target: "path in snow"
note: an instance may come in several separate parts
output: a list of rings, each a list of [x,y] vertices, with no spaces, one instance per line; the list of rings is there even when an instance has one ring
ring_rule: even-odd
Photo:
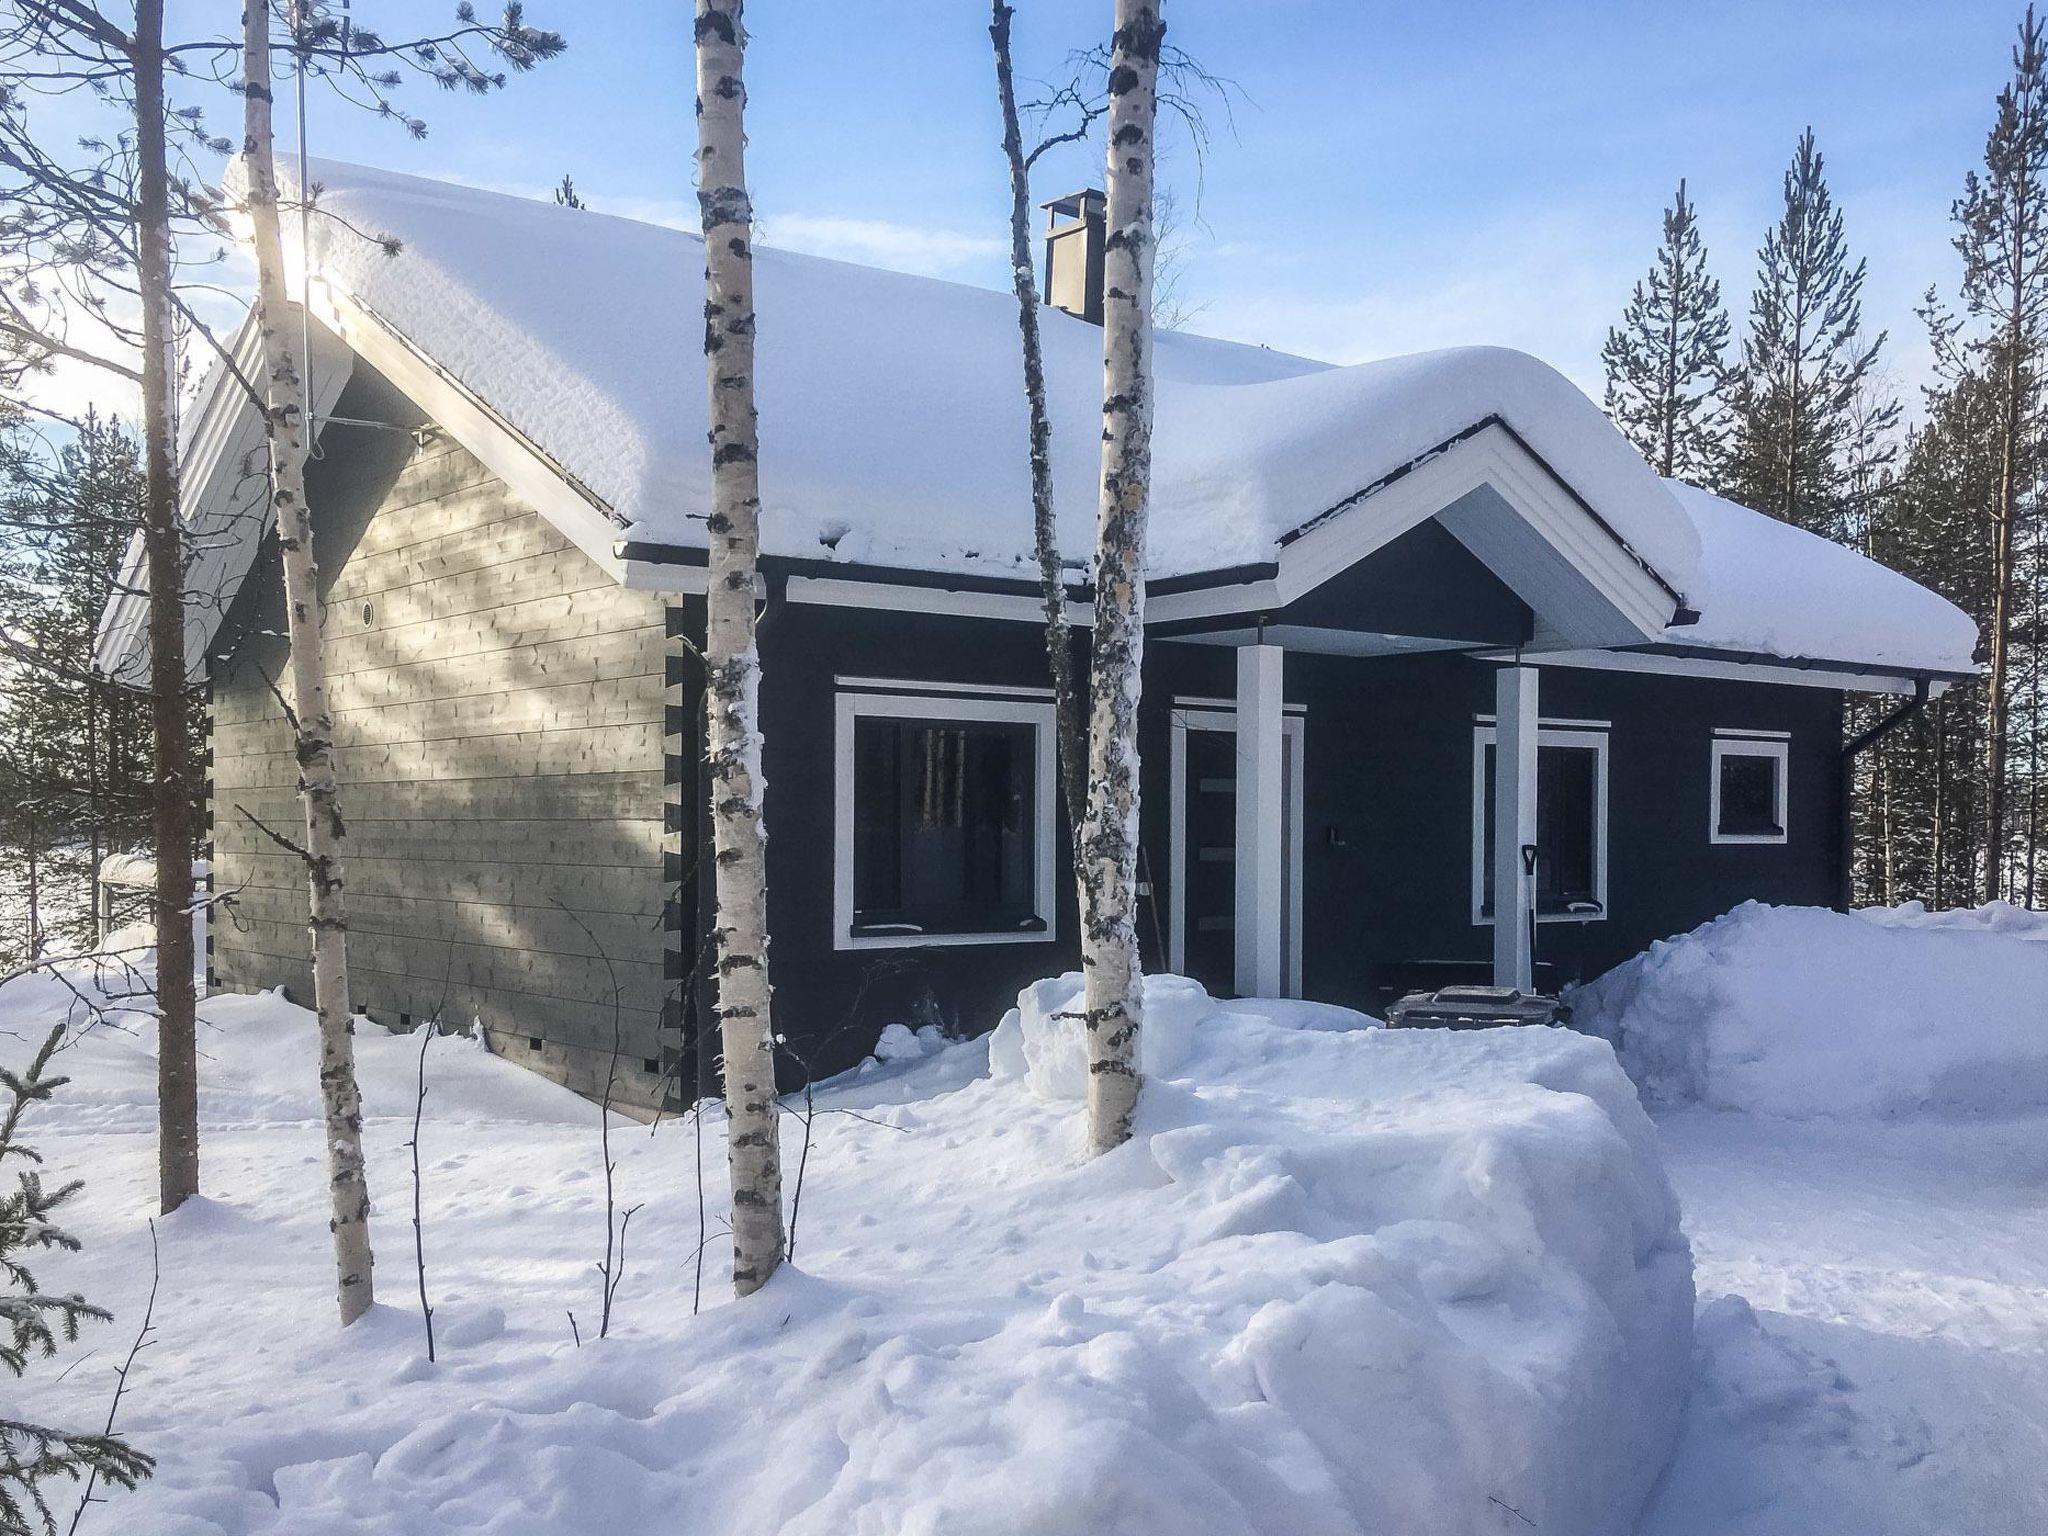
[[[1702,1372],[1676,1457],[1639,1526],[1639,1536],[1762,1536],[1766,1533],[1854,1533],[1858,1536],[2035,1536],[2048,1529],[2048,1124],[2040,1118],[1985,1122],[1876,1121],[1795,1123],[1691,1109],[1660,1118],[1665,1155],[1696,1253]]]

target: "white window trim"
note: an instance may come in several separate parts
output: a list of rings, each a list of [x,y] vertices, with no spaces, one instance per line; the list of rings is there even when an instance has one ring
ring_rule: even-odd
[[[1057,835],[1055,706],[1049,701],[899,694],[877,694],[843,691],[836,696],[835,729],[833,945],[836,951],[1012,943],[1046,943],[1057,939],[1056,863]],[[1034,730],[1034,902],[1042,930],[930,934],[924,933],[854,934],[854,842],[855,796],[854,748],[857,719],[864,716],[1031,725]]]
[[[1186,959],[1186,923],[1188,772],[1187,736],[1190,729],[1236,734],[1237,716],[1233,707],[1216,710],[1175,707],[1170,712],[1170,801],[1169,878],[1172,897],[1168,930],[1169,970],[1184,975]],[[1289,907],[1289,945],[1285,960],[1287,996],[1303,996],[1305,706],[1287,705],[1282,728],[1293,748],[1286,790],[1291,821],[1287,899]]]
[[[1609,733],[1605,730],[1555,728],[1545,723],[1538,728],[1538,746],[1586,747],[1596,752],[1594,898],[1602,909],[1596,913],[1538,913],[1538,924],[1603,922],[1610,915],[1609,884]],[[1484,773],[1486,748],[1496,743],[1496,727],[1484,724],[1473,727],[1473,762],[1471,883],[1470,902],[1473,925],[1491,928],[1494,918],[1483,911],[1485,882],[1484,837],[1487,810]]]
[[[1785,845],[1789,839],[1789,741],[1773,733],[1742,735],[1717,731],[1712,744],[1710,769],[1709,841],[1717,845]],[[1721,832],[1721,772],[1724,759],[1732,756],[1767,758],[1775,762],[1775,819],[1780,830],[1774,834],[1735,834]]]

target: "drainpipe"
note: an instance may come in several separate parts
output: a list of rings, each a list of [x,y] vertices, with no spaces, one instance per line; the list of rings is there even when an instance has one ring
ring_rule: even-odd
[[[1839,762],[1839,832],[1837,909],[1847,912],[1853,904],[1854,825],[1852,811],[1853,788],[1856,759],[1923,709],[1930,696],[1929,679],[1922,677],[1916,680],[1914,696],[1868,729],[1846,742],[1841,750]]]

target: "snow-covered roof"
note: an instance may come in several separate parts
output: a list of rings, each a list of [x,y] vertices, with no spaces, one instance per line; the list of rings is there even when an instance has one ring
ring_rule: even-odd
[[[327,217],[312,221],[312,269],[467,386],[606,503],[641,541],[701,548],[710,484],[701,343],[701,238],[689,232],[393,173],[316,160],[312,170]],[[764,548],[768,553],[932,570],[1032,574],[1025,415],[1014,299],[1005,293],[756,247]],[[1656,477],[1574,385],[1535,358],[1499,348],[1458,349],[1340,368],[1244,344],[1159,333],[1150,574],[1173,578],[1272,560],[1286,535],[1489,416],[1502,418],[1674,592],[1691,595],[1698,582],[1698,543]],[[1092,550],[1099,451],[1102,331],[1049,309],[1043,323],[1061,548],[1078,561]],[[402,251],[390,257],[367,234],[396,236]]]
[[[1977,632],[1971,617],[1941,596],[1854,550],[1686,483],[1666,483],[1697,532],[1703,553],[1705,598],[1696,624],[1667,631],[1671,643],[1718,650],[1891,668],[1905,674],[1973,672]]]
[[[1150,576],[1233,583],[1250,567],[1280,571],[1261,591],[1281,601],[1393,536],[1415,517],[1443,511],[1478,479],[1507,492],[1526,518],[1564,504],[1578,569],[1613,603],[1596,645],[1652,643],[1868,671],[1967,674],[1976,637],[1969,619],[1936,595],[1848,550],[1654,474],[1598,408],[1556,370],[1512,349],[1463,347],[1341,368],[1245,344],[1168,332],[1158,334]],[[624,581],[649,568],[630,562],[703,550],[710,480],[701,339],[702,238],[685,231],[402,174],[314,160],[320,214],[310,221],[312,307],[383,369],[400,368],[476,430],[472,450]],[[770,557],[956,576],[1035,578],[1016,309],[1012,295],[756,246],[764,552]],[[1079,576],[1093,547],[1099,448],[1102,331],[1048,308],[1042,314],[1060,545]],[[234,392],[217,391],[185,466],[188,499],[204,501],[205,462],[232,459]],[[1574,585],[1539,567],[1542,542],[1477,551],[1532,602]],[[141,603],[114,603],[102,631],[102,665],[135,660]],[[313,369],[324,402],[348,375],[325,345]],[[1493,511],[1466,509],[1461,539],[1485,543]],[[196,614],[195,656],[219,618],[219,602]],[[484,440],[517,446],[495,459]]]

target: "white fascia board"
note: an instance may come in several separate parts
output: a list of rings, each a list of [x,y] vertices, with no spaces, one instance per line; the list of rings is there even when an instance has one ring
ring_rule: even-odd
[[[240,380],[262,378],[261,339],[252,309],[225,344],[233,368],[217,361],[180,434],[178,476],[179,515],[188,547],[188,579],[210,582],[211,603],[185,603],[189,673],[197,677],[227,604],[224,598],[245,579],[268,519],[228,505],[228,499],[245,480],[245,460],[263,444],[262,426]],[[148,601],[143,544],[138,530],[123,555],[116,595],[103,613],[94,651],[94,666],[117,678],[133,661],[147,633]],[[353,371],[355,353],[326,330],[309,331],[310,355],[301,361],[313,386],[311,406],[315,421],[330,413]]]
[[[628,564],[616,551],[621,529],[611,510],[484,401],[433,362],[372,311],[318,277],[309,286],[309,307],[315,315],[507,486],[515,496],[536,510],[612,578],[627,584]]]
[[[1282,604],[1295,600],[1481,487],[1490,485],[1650,642],[1662,636],[1676,605],[1671,591],[1554,480],[1551,473],[1497,423],[1457,443],[1351,507],[1314,526],[1281,550],[1277,597]]]
[[[1741,662],[1643,652],[1590,650],[1543,652],[1525,649],[1521,657],[1532,665],[1720,679],[1823,688],[1835,691],[1912,695],[1918,690],[1918,679],[1906,674],[1864,673],[1806,665],[1790,658],[1780,665],[1749,661]],[[1513,650],[1476,653],[1480,660],[1511,662],[1517,654]],[[1950,685],[1945,681],[1933,681],[1928,696],[1939,697]]]
[[[1278,581],[1271,579],[1223,586],[1194,588],[1145,597],[1145,617],[1147,625],[1266,612],[1279,608],[1289,599],[1282,597]]]
[[[709,578],[708,567],[677,562],[642,561],[619,557],[622,568],[621,582],[627,589],[674,595],[704,595],[708,590]]]
[[[909,612],[1044,623],[1045,608],[1042,598],[1034,594],[993,592],[840,578],[791,575],[786,584],[787,599],[792,602],[893,612]],[[1090,606],[1069,601],[1066,612],[1071,625],[1090,627],[1093,615]],[[704,590],[701,579],[695,590]]]

